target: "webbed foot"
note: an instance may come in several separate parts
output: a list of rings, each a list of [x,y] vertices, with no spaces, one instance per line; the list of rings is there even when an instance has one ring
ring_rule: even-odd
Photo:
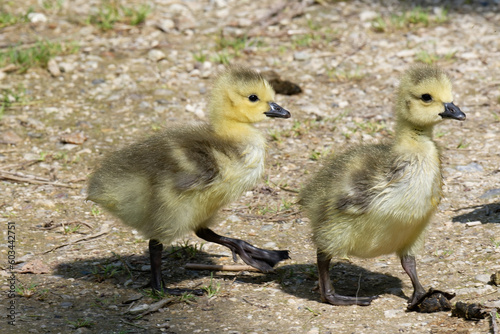
[[[321,301],[334,305],[353,305],[366,306],[370,305],[372,301],[379,296],[367,297],[356,297],[346,296],[340,295],[336,293],[326,294],[321,296]]]
[[[271,272],[276,264],[283,260],[290,259],[288,250],[267,250],[258,248],[245,241],[221,236],[209,229],[205,228],[196,231],[196,235],[202,239],[228,247],[231,251],[235,262],[237,261],[237,254],[247,264],[265,273]]]

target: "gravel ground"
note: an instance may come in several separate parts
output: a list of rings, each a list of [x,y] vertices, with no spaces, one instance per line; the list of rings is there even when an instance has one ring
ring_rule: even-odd
[[[435,138],[443,150],[444,198],[429,228],[425,251],[417,258],[420,277],[424,285],[456,293],[455,300],[500,307],[500,289],[489,282],[490,275],[500,270],[500,134],[500,8],[496,1],[422,2],[418,10],[397,1],[291,1],[272,4],[261,0],[149,1],[145,22],[135,25],[125,9],[138,14],[143,8],[140,1],[40,1],[21,0],[0,3],[0,23],[9,16],[19,18],[15,24],[0,24],[0,63],[12,47],[26,51],[49,42],[62,48],[46,66],[4,66],[0,71],[1,118],[0,123],[0,206],[3,238],[0,242],[1,333],[489,333],[491,320],[469,321],[452,317],[448,311],[429,314],[404,312],[412,287],[395,254],[369,259],[339,259],[330,273],[338,290],[344,294],[381,295],[368,307],[341,307],[320,303],[314,250],[308,223],[296,204],[296,192],[322,163],[324,157],[357,143],[376,142],[393,136],[392,101],[399,76],[410,64],[423,61],[441,65],[453,79],[455,103],[468,115],[465,122],[444,122],[436,128]],[[228,250],[190,235],[164,251],[163,272],[169,286],[207,289],[205,296],[155,300],[143,287],[149,277],[148,242],[85,199],[86,178],[104,154],[173,124],[205,121],[206,99],[214,73],[226,62],[250,66],[261,71],[271,70],[303,87],[302,95],[278,95],[278,103],[292,112],[292,120],[270,120],[258,125],[269,137],[269,149],[265,177],[257,187],[221,212],[217,233],[247,240],[259,247],[290,250],[292,259],[281,263],[273,274],[184,270],[185,263],[233,264]],[[8,299],[10,271],[8,265],[8,226],[15,226],[16,296]],[[10,302],[15,301],[16,327],[7,324]],[[150,314],[141,313],[153,304],[159,308]]]

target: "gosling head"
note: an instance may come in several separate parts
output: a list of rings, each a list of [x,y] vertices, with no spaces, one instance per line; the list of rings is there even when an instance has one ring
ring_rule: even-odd
[[[452,85],[447,75],[440,69],[436,67],[425,65],[416,65],[407,70],[402,77],[397,94],[397,107],[396,112],[399,120],[404,120],[416,127],[425,128],[432,126],[447,118],[459,120],[465,120],[466,116],[457,106],[453,104],[452,89]]]
[[[210,118],[213,123],[222,120],[239,122],[240,123],[253,123],[261,121],[267,117],[289,118],[291,113],[274,102],[275,92],[269,83],[257,72],[247,68],[241,67],[230,67],[223,72],[217,77],[212,91],[210,103]]]

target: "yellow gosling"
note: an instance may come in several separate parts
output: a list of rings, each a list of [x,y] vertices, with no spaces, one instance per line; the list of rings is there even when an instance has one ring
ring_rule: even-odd
[[[442,191],[440,152],[432,138],[433,127],[445,118],[464,120],[466,116],[453,102],[451,82],[444,72],[435,67],[420,65],[411,68],[404,73],[399,86],[395,108],[396,120],[395,139],[388,143],[358,146],[332,158],[313,178],[300,193],[300,202],[311,222],[314,242],[317,247],[317,259],[321,300],[334,305],[369,305],[374,297],[355,297],[336,294],[329,277],[329,265],[332,257],[354,256],[368,258],[395,252],[401,259],[402,266],[412,281],[414,292],[409,301],[409,308],[413,307],[426,292],[417,277],[415,255],[424,245],[424,232],[441,199]]]
[[[268,117],[289,118],[291,114],[274,102],[275,94],[269,83],[253,70],[241,67],[232,67],[220,74],[214,84],[209,105],[209,124],[172,128],[115,152],[106,157],[90,178],[88,188],[88,199],[101,205],[128,225],[136,229],[146,238],[150,239],[149,248],[152,271],[151,286],[155,291],[165,290],[161,272],[161,256],[163,245],[192,231],[200,238],[226,246],[231,249],[236,262],[236,253],[248,264],[264,272],[270,271],[280,261],[289,258],[288,251],[271,251],[257,248],[241,240],[219,236],[208,227],[215,222],[215,215],[224,206],[233,201],[256,184],[263,174],[266,144],[265,137],[252,125]]]

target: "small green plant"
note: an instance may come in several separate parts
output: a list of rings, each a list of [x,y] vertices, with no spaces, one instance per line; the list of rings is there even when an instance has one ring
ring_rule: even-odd
[[[160,291],[151,289],[144,289],[146,290],[142,290],[142,294],[147,297],[151,298],[155,300],[159,300],[163,299],[167,297],[167,295],[164,291]]]
[[[210,58],[212,62],[220,64],[228,65],[230,64],[230,60],[233,56],[230,55],[227,51],[223,50],[223,51],[215,53],[215,55],[212,55]]]
[[[67,163],[69,161],[68,152],[64,151],[60,151],[62,152],[57,152],[52,155],[53,159],[57,160],[61,160],[65,163]]]
[[[49,289],[42,289],[36,293],[36,299],[40,301],[42,301],[46,300],[49,294]]]
[[[463,140],[465,139],[461,139],[458,145],[457,146],[458,149],[463,149],[467,148],[470,144],[471,143],[467,143]]]
[[[18,23],[22,23],[29,22],[28,15],[33,12],[33,8],[30,7],[25,15],[15,15],[7,12],[1,11],[0,14],[0,29],[4,27],[14,25]]]
[[[78,224],[74,226],[64,226],[64,234],[71,234],[77,232],[81,227],[82,226]]]
[[[210,298],[216,295],[220,292],[220,284],[218,281],[215,285],[213,279],[213,271],[211,274],[210,284],[211,285],[202,287],[202,289],[206,291],[208,298]]]
[[[437,131],[434,136],[436,137],[434,138],[439,138],[444,136],[448,133],[447,132],[441,131]]]
[[[414,8],[406,15],[407,22],[413,24],[422,24],[426,26],[429,24],[429,14],[419,6],[418,6]]]
[[[314,317],[321,315],[321,313],[317,311],[316,311],[311,308],[307,306],[305,306],[305,309],[310,312],[311,312]]]
[[[497,122],[500,121],[500,117],[499,114],[494,111],[490,110],[492,111],[490,111],[493,117]],[[498,99],[500,104],[500,97]]]
[[[195,53],[193,53],[193,59],[197,62],[202,63],[206,61],[207,60],[207,56],[203,51],[199,51]]]
[[[377,32],[381,33],[386,31],[387,29],[387,24],[385,20],[380,16],[377,16],[371,23],[372,29],[376,32]]]
[[[203,244],[197,244],[191,245],[189,241],[190,240],[186,240],[181,244],[173,245],[170,250],[169,255],[177,259],[188,260],[195,258],[198,254],[198,253],[202,251]]]
[[[133,26],[137,26],[145,22],[147,17],[150,13],[151,12],[151,8],[147,5],[142,5],[136,9],[132,8],[122,7],[122,9],[125,15],[128,19],[129,24]]]
[[[300,35],[294,36],[292,40],[294,45],[301,47],[310,47],[313,41],[313,36],[310,34],[303,34],[305,35]]]
[[[334,81],[358,81],[362,80],[365,76],[366,74],[361,72],[360,68],[356,67],[355,69],[349,69],[351,70],[345,69],[333,68],[327,69],[327,73],[328,77]]]
[[[424,50],[420,51],[416,54],[416,60],[427,64],[431,64],[435,63],[438,59],[438,58],[435,54],[431,54]]]
[[[89,320],[80,318],[79,318],[75,321],[67,321],[68,324],[77,329],[80,328],[85,327],[89,328],[95,324]]]
[[[261,215],[265,215],[269,213],[277,213],[275,212],[279,211],[279,206],[278,204],[278,208],[274,208],[266,204],[265,206],[260,207],[257,211],[258,214]]]
[[[321,156],[321,152],[314,150],[313,150],[309,158],[310,160],[317,161],[319,160]]]
[[[113,277],[120,272],[121,272],[121,268],[119,268],[111,264],[104,265],[100,264],[93,266],[92,272],[91,272],[97,282],[102,282],[105,280]]]
[[[79,50],[79,46],[76,42],[66,44],[57,42],[43,41],[38,41],[31,47],[26,48],[22,46],[11,47],[5,51],[0,52],[0,67],[4,67],[8,64],[12,64],[19,67],[17,71],[20,73],[25,73],[30,67],[39,67],[46,68],[50,59],[58,55],[61,55],[75,53]]]
[[[36,291],[35,289],[37,285],[33,283],[26,285],[22,283],[19,283],[18,286],[16,286],[15,290],[18,295],[22,297],[29,298],[34,295]]]
[[[190,293],[186,292],[179,296],[179,301],[182,302],[189,304],[193,303],[196,299],[196,296]]]
[[[288,201],[284,198],[282,198],[281,209],[284,211],[290,209],[292,207],[293,203],[292,201]],[[286,187],[286,185],[283,186]]]
[[[491,240],[495,248],[496,248],[500,247],[500,239],[498,240],[493,239],[495,238],[491,238]]]
[[[23,86],[19,86],[15,89],[8,89],[10,88],[0,90],[0,120],[3,116],[5,111],[14,106],[21,105],[25,104],[25,90]]]
[[[95,25],[104,31],[112,30],[116,23],[121,23],[136,26],[144,23],[147,17],[151,13],[151,8],[147,5],[142,5],[136,8],[121,6],[115,1],[105,1],[95,14],[90,15],[87,20],[87,24]]]
[[[46,10],[51,10],[55,9],[58,11],[60,11],[63,7],[64,1],[66,0],[43,0],[42,3],[42,7]]]
[[[445,9],[440,9],[436,15],[432,15],[424,8],[418,6],[408,11],[406,11],[400,14],[391,14],[389,18],[385,18],[380,15],[373,19],[371,23],[373,31],[381,33],[391,30],[400,29],[411,29],[412,27],[427,26],[434,24],[441,24],[448,21],[448,11]]]
[[[273,129],[275,128],[271,129],[268,132],[272,140],[277,142],[280,143],[282,142],[282,132],[278,129]]]

